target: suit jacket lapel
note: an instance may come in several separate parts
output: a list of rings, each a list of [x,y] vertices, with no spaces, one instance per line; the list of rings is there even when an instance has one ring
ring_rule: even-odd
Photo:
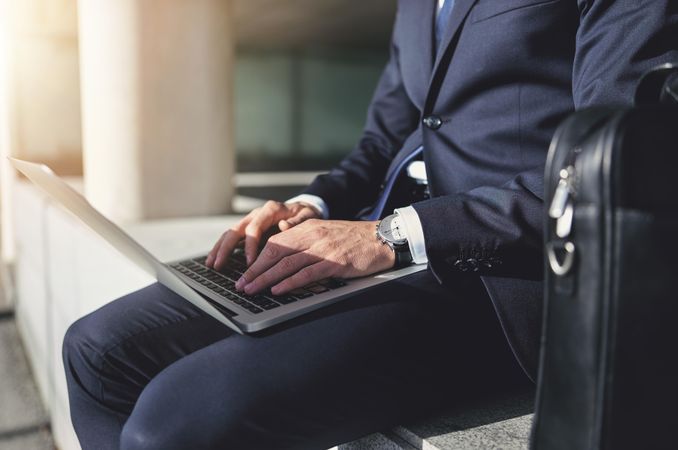
[[[407,21],[402,28],[400,39],[405,40],[410,52],[417,54],[417,64],[409,64],[401,69],[414,74],[417,81],[410,86],[415,90],[413,97],[422,105],[426,97],[434,60],[434,54],[433,33],[436,8],[435,4],[436,0],[411,0],[413,1],[400,3],[402,10],[401,17]]]
[[[423,77],[422,79],[426,80],[430,79],[434,61],[435,53],[434,43],[435,39],[434,32],[437,7],[437,0],[430,0],[423,2],[425,4],[417,8],[421,15],[418,19],[419,30],[422,53],[422,63],[421,68]]]

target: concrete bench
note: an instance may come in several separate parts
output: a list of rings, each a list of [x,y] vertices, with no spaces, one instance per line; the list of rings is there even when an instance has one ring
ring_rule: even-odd
[[[79,447],[70,423],[67,396],[61,354],[61,343],[67,327],[78,318],[112,300],[154,281],[72,217],[56,207],[29,183],[18,183],[14,193],[17,256],[15,268],[17,303],[17,323],[44,403],[49,415],[56,444],[60,450],[75,450]],[[339,446],[339,450],[396,449],[523,449],[527,447],[533,398],[531,392],[521,392],[507,396],[456,405],[444,414],[366,437],[357,441]],[[155,221],[124,226],[125,230],[161,260],[169,261],[197,254],[211,248],[216,237],[237,220],[239,216],[218,217]],[[245,207],[257,206],[250,201]]]

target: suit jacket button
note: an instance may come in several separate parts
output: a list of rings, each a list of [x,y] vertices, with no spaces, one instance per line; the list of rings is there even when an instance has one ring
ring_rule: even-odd
[[[433,115],[424,118],[423,121],[424,125],[430,129],[435,130],[439,129],[442,125],[442,120],[440,117]]]

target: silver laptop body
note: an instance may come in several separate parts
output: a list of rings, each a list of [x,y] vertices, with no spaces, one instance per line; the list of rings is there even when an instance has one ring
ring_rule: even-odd
[[[120,228],[96,210],[85,198],[57,176],[45,165],[10,158],[11,164],[50,197],[81,220],[94,231],[139,267],[154,277],[159,282],[220,322],[239,333],[255,332],[333,303],[366,289],[425,269],[427,265],[414,265],[362,278],[347,280],[330,279],[321,281],[281,296],[263,294],[251,296],[236,291],[232,286],[245,268],[241,250],[237,249],[224,270],[217,272],[204,266],[204,256],[166,263],[160,261]]]

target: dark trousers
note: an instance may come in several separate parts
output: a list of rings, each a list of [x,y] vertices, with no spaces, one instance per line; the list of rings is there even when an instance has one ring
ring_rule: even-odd
[[[508,388],[527,379],[515,360],[503,334],[490,301],[480,283],[462,289],[444,290],[427,270],[381,286],[262,333],[241,337],[157,283],[113,302],[71,325],[64,342],[64,357],[73,425],[84,449],[300,449],[324,449],[429,413],[467,396]]]

